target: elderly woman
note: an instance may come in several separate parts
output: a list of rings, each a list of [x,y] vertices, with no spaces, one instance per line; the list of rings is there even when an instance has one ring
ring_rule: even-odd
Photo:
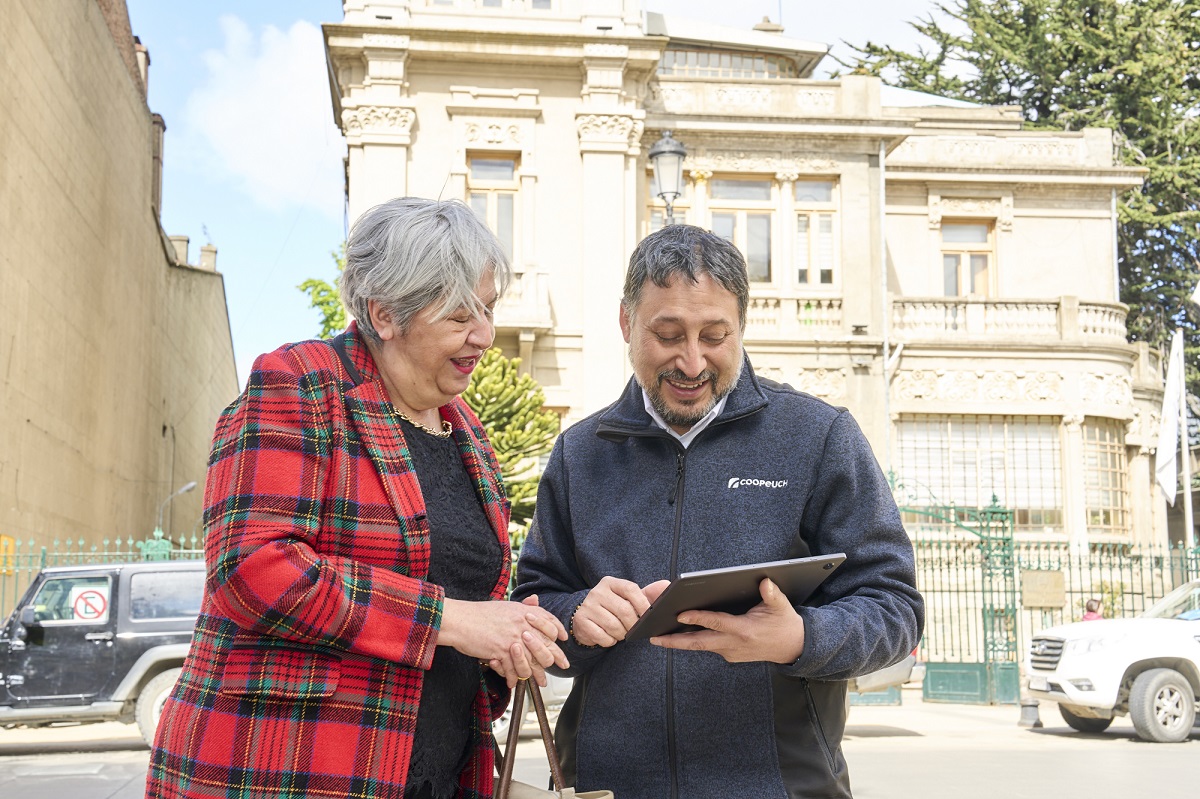
[[[508,507],[493,453],[477,418],[458,397],[493,337],[492,311],[511,270],[496,238],[463,203],[402,198],[364,213],[351,233],[340,290],[356,321],[337,339],[288,345],[258,359],[243,394],[219,417],[205,493],[207,581],[203,605],[182,674],[162,713],[147,779],[148,797],[361,797],[398,799],[491,796],[494,766],[489,722],[501,713],[517,680],[532,676],[544,684],[544,667],[568,665],[556,642],[567,636],[560,622],[535,604],[503,601],[509,578]]]

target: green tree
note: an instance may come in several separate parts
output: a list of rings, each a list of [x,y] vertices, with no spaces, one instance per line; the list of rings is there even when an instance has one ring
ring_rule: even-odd
[[[538,458],[551,450],[560,428],[560,421],[556,412],[544,410],[545,395],[539,384],[528,374],[520,374],[520,358],[508,359],[495,347],[486,351],[476,368],[463,398],[480,419],[493,446],[511,504],[510,538],[514,547],[519,547],[523,542],[533,515],[539,478]],[[321,313],[320,339],[331,338],[346,327],[347,320],[337,287],[317,279],[308,279],[297,287],[310,295],[311,306]],[[345,265],[345,244],[333,254],[340,275]]]
[[[523,541],[534,511],[539,478],[538,458],[551,450],[560,428],[558,413],[544,409],[545,396],[541,386],[529,375],[519,373],[521,359],[504,357],[498,349],[493,348],[486,351],[477,366],[463,398],[476,414],[487,431],[498,460],[512,507],[510,534],[515,547],[519,547]]]
[[[329,339],[341,332],[348,324],[344,307],[341,302],[338,289],[324,280],[309,278],[296,287],[309,295],[310,305],[321,314],[321,326],[318,338]],[[338,251],[329,253],[336,263],[339,277],[345,266],[345,243],[343,242]]]
[[[929,41],[912,53],[867,42],[847,66],[855,72],[878,75],[889,84],[978,103],[1020,106],[1029,126],[1074,130],[1087,126],[1112,128],[1118,163],[1148,169],[1144,185],[1120,198],[1118,208],[1121,299],[1131,307],[1127,322],[1129,339],[1147,341],[1161,349],[1177,326],[1186,329],[1189,390],[1200,391],[1200,312],[1187,301],[1200,271],[1200,71],[1200,0],[956,0],[936,5],[937,12],[910,24]]]

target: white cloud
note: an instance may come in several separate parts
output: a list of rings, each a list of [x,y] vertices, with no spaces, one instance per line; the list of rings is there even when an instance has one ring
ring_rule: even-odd
[[[187,100],[182,145],[185,160],[210,176],[230,182],[264,208],[278,211],[299,207],[310,207],[335,220],[342,217],[344,140],[333,122],[321,30],[309,22],[297,21],[285,32],[267,25],[257,37],[240,18],[228,15],[219,18],[224,40],[223,49],[203,53],[206,77]]]

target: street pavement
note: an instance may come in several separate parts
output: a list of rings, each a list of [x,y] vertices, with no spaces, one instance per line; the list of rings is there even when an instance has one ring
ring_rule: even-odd
[[[853,706],[844,745],[856,799],[1015,799],[1053,797],[1096,799],[1153,796],[1157,799],[1195,799],[1200,768],[1200,727],[1194,730],[1188,742],[1174,745],[1148,744],[1138,740],[1127,718],[1118,720],[1103,734],[1081,734],[1066,728],[1054,706],[1043,702],[1040,713],[1043,729],[1019,727],[1020,709],[1015,706],[987,707],[923,703],[919,691],[905,690],[902,706]],[[108,723],[88,726],[27,730],[0,730],[0,798],[13,799],[141,799],[148,754],[134,726]],[[515,770],[517,779],[544,786],[549,775],[540,737],[521,741]]]

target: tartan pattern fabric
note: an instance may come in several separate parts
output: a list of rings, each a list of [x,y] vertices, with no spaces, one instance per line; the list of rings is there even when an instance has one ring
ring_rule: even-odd
[[[431,665],[441,618],[443,590],[425,581],[430,561],[429,531],[419,484],[399,422],[354,322],[346,335],[347,353],[365,379],[355,387],[331,346],[318,340],[289,345],[257,359],[245,391],[219,417],[209,463],[205,499],[207,577],[203,604],[183,671],[163,713],[150,761],[146,797],[402,799],[425,669]],[[501,545],[503,561],[490,595],[503,600],[509,579],[508,505],[495,458],[476,415],[458,398],[441,409]],[[460,798],[490,797],[494,773],[489,723],[503,711],[509,697],[504,682],[491,672],[481,678],[471,723],[472,754],[460,778]]]

